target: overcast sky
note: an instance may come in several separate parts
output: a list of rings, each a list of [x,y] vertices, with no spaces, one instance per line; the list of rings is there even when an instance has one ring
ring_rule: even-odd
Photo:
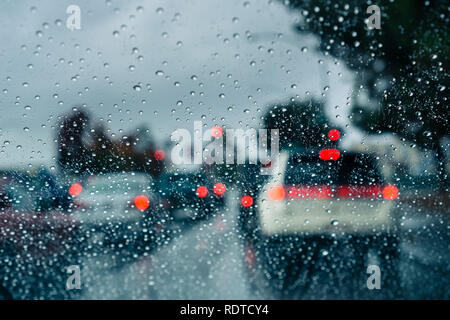
[[[293,24],[299,21],[299,14],[288,10],[277,1],[193,0],[133,1],[102,0],[94,1],[64,0],[6,1],[0,2],[0,166],[21,166],[31,163],[54,164],[57,117],[77,105],[86,104],[93,121],[103,121],[118,136],[124,135],[131,129],[143,125],[148,126],[159,144],[163,144],[177,127],[193,130],[193,121],[201,120],[209,126],[226,125],[230,128],[258,127],[260,118],[270,102],[279,101],[297,95],[304,97],[325,94],[330,119],[344,125],[348,123],[346,103],[352,88],[352,74],[330,57],[325,57],[317,51],[317,38],[297,35],[293,30]],[[72,31],[66,28],[67,8],[71,3],[81,7],[81,29]],[[138,91],[133,88],[139,84],[142,89]]]

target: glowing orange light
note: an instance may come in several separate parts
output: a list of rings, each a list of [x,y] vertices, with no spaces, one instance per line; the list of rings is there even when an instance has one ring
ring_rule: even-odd
[[[208,192],[207,188],[204,186],[199,186],[196,191],[197,196],[201,198],[203,198],[207,196]]]
[[[214,126],[211,130],[211,135],[215,138],[221,137],[223,135],[223,131],[222,127],[218,126]]]
[[[156,150],[154,154],[155,159],[159,161],[163,160],[165,157],[165,152],[162,150]]]
[[[253,199],[250,195],[246,195],[241,198],[241,205],[245,207],[250,207],[253,203]]]
[[[385,199],[389,200],[393,200],[397,198],[399,194],[399,191],[397,187],[392,185],[387,185],[389,186],[384,187],[382,191],[382,194]]]
[[[340,157],[340,151],[337,149],[324,149],[320,151],[319,155],[320,159],[327,161],[331,161],[336,160]]]
[[[330,140],[335,141],[339,139],[340,135],[340,131],[336,129],[332,129],[328,132],[328,136]]]
[[[225,185],[221,183],[216,183],[213,188],[213,191],[218,195],[223,195],[225,193],[226,189]]]
[[[69,195],[70,195],[74,197],[78,196],[81,193],[83,188],[81,184],[77,183],[75,183],[71,185],[68,191]]]
[[[268,196],[270,200],[277,201],[283,200],[285,197],[285,192],[284,187],[280,185],[278,185],[271,187],[268,191]]]
[[[139,195],[134,198],[134,203],[137,209],[142,210],[140,211],[146,210],[149,206],[150,203],[148,197],[147,197],[143,195]]]

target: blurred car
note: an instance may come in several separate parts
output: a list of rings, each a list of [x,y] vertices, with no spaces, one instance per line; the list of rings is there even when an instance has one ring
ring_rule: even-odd
[[[33,282],[38,278],[30,278],[29,274],[39,274],[40,280],[43,280],[55,289],[63,293],[65,272],[55,265],[67,266],[75,262],[76,256],[72,251],[72,246],[77,238],[78,224],[57,205],[58,198],[44,195],[48,186],[35,176],[24,172],[17,172],[9,171],[0,174],[0,294],[7,298],[12,298],[16,296],[35,298],[40,296],[43,288],[38,288]],[[15,279],[30,279],[27,281],[18,283]]]
[[[161,232],[165,222],[162,211],[159,207],[158,195],[152,191],[152,178],[147,174],[130,172],[132,173],[119,173],[92,175],[80,182],[73,182],[69,188],[69,193],[73,198],[73,214],[88,232],[94,231],[96,237],[101,236],[103,244],[135,244],[139,238],[145,238],[153,232]]]
[[[304,292],[308,287],[314,275],[327,270],[330,274],[334,269],[332,255],[344,247],[352,273],[350,281],[354,281],[357,286],[365,285],[367,276],[366,271],[369,251],[373,250],[378,256],[378,263],[381,267],[383,280],[393,283],[398,281],[397,273],[398,243],[396,235],[396,223],[394,215],[395,201],[399,193],[398,187],[386,183],[376,158],[370,155],[350,152],[341,154],[337,149],[311,150],[293,150],[281,151],[279,162],[271,176],[267,177],[252,174],[252,181],[243,190],[241,200],[240,225],[246,240],[245,259],[252,285],[262,290],[264,286],[277,294],[277,298],[296,297],[296,292]]]
[[[156,188],[161,198],[161,202],[163,207],[170,212],[171,217],[176,221],[182,221],[197,220],[205,218],[211,214],[224,207],[225,203],[224,196],[227,187],[221,182],[214,182],[205,175],[199,172],[193,173],[178,173],[164,173],[156,183]]]
[[[68,192],[67,186],[61,176],[56,175],[52,174],[45,168],[41,168],[37,173],[31,175],[32,180],[36,181],[38,188],[37,209],[45,211],[46,210],[56,210],[54,209],[65,211],[70,207],[72,203],[72,199]]]
[[[4,171],[0,172],[0,199],[3,199],[8,192],[15,200],[20,202],[23,208],[25,202],[28,209],[36,211],[67,210],[71,205],[71,198],[65,185],[59,177],[50,173],[47,169],[41,168],[40,170],[26,171]],[[9,190],[4,190],[6,186]],[[14,181],[14,185],[10,184]]]

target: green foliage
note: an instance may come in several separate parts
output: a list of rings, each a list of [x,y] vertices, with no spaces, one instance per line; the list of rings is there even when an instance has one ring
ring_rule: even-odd
[[[375,105],[364,105],[356,100],[353,105],[353,120],[356,125],[369,132],[392,132],[422,147],[435,150],[442,179],[444,179],[444,170],[445,156],[439,141],[450,134],[448,123],[448,70],[449,32],[448,3],[443,1],[403,0],[392,1],[386,0],[374,2],[351,0],[343,2],[324,0],[293,0],[288,3],[291,8],[298,9],[303,18],[302,22],[296,27],[299,32],[311,32],[319,36],[321,41],[320,50],[344,61],[347,67],[356,72],[357,79],[355,91],[358,95],[361,87],[372,101],[376,101]],[[370,16],[365,11],[370,4],[377,4],[381,10],[381,29],[369,30],[364,20]]]

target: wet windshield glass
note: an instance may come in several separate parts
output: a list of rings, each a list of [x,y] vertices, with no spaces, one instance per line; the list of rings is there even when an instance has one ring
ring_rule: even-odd
[[[76,0],[0,0],[0,299],[290,299],[449,299],[450,291],[449,269],[450,217],[450,132],[448,123],[449,7],[447,1],[413,0],[188,0]]]

